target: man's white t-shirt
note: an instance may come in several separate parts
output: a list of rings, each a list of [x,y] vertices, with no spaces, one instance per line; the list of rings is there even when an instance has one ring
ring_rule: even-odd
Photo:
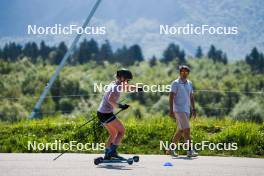
[[[173,106],[173,111],[176,112],[185,112],[189,114],[190,114],[191,103],[190,100],[190,96],[193,92],[192,83],[191,81],[187,80],[184,82],[179,78],[175,80],[174,80],[171,85],[171,92],[175,93],[176,95],[175,97],[174,95]]]

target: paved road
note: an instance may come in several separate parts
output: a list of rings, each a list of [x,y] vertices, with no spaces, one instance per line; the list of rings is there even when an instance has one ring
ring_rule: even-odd
[[[162,176],[167,175],[172,176],[190,176],[194,175],[209,176],[224,176],[264,176],[264,159],[245,158],[227,157],[210,157],[200,156],[195,159],[189,159],[184,156],[181,156],[177,158],[172,158],[168,156],[160,155],[140,155],[140,162],[132,165],[124,164],[114,164],[110,165],[104,164],[97,166],[93,165],[93,158],[97,157],[100,155],[86,154],[66,154],[64,155],[56,161],[51,161],[58,154],[0,154],[0,176],[32,176],[30,175],[38,176],[134,176],[138,175],[143,176]],[[174,165],[169,167],[162,166],[166,162],[170,162]]]

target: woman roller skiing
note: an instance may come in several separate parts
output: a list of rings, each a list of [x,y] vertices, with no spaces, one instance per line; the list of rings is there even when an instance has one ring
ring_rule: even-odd
[[[118,103],[118,100],[121,92],[126,92],[131,91],[133,92],[138,91],[142,91],[142,88],[138,88],[134,85],[129,85],[128,82],[133,79],[133,75],[132,74],[129,70],[125,69],[121,69],[116,72],[116,80],[110,83],[107,90],[104,95],[97,112],[97,115],[101,123],[103,123],[109,134],[108,140],[107,140],[104,159],[109,160],[113,158],[120,158],[117,153],[117,149],[120,143],[123,138],[125,133],[125,129],[124,126],[120,120],[114,115],[113,111],[115,108],[119,108],[123,110],[127,109],[130,106],[126,104],[122,104]]]

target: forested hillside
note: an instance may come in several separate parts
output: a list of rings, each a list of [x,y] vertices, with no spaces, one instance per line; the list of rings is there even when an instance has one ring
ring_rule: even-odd
[[[100,46],[95,40],[83,40],[74,52],[65,68],[63,69],[44,102],[41,111],[42,116],[58,114],[69,116],[76,116],[96,110],[102,96],[102,93],[94,91],[94,83],[100,83],[107,84],[113,80],[115,72],[118,68],[125,67],[131,69],[134,74],[134,78],[132,83],[142,83],[145,85],[168,85],[178,77],[178,64],[188,64],[191,68],[190,79],[193,83],[194,89],[194,93],[199,116],[215,117],[220,118],[228,117],[240,120],[262,122],[264,118],[264,75],[264,58],[262,53],[255,48],[246,56],[240,60],[235,62],[230,61],[225,53],[212,45],[209,51],[203,51],[201,47],[197,47],[197,52],[195,56],[189,56],[185,54],[184,49],[172,43],[165,50],[162,57],[145,58],[139,45],[134,45],[129,47],[125,46],[114,51],[112,49],[109,40]],[[24,46],[14,43],[6,44],[0,51],[0,90],[0,121],[16,121],[22,119],[27,118],[39,96],[67,49],[63,42],[58,46],[47,46],[43,41],[39,46],[34,43],[28,43]],[[124,116],[133,116],[137,118],[142,118],[157,114],[162,115],[167,115],[168,111],[168,92],[146,92],[142,93],[137,93],[123,94],[129,98],[125,102],[133,106]]]

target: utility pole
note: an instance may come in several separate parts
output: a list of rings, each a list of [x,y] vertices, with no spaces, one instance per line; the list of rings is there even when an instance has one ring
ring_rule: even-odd
[[[74,49],[82,34],[83,33],[78,33],[74,40],[73,41],[69,49],[65,54],[62,60],[47,84],[42,93],[39,99],[35,105],[33,109],[29,118],[34,118],[38,116],[39,114],[41,105],[53,84],[59,74],[61,70],[64,66],[69,57]],[[82,27],[84,29],[88,24],[93,16],[101,1],[102,0],[97,0],[97,1],[93,7],[87,18],[84,23]]]

